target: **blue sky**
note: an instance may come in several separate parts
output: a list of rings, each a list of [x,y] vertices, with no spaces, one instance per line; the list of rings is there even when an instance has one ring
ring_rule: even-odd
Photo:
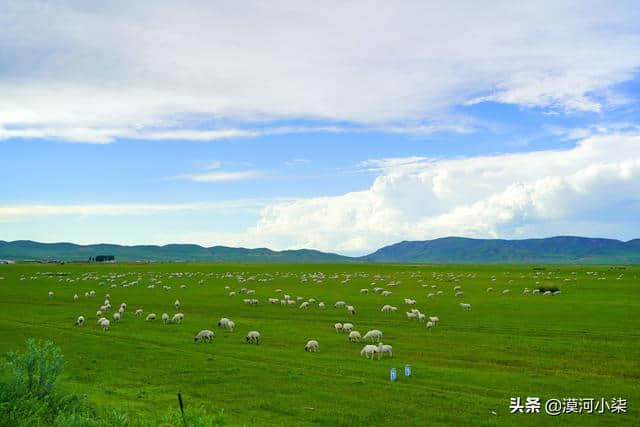
[[[0,34],[0,164],[0,240],[69,241],[83,243],[163,244],[174,242],[287,249],[304,247],[358,255],[400,240],[417,240],[448,236],[518,238],[573,234],[632,239],[640,228],[640,36],[638,3],[556,2],[536,6],[501,4],[479,7],[472,1],[462,8],[407,2],[400,9],[370,2],[336,3],[333,7],[282,1],[268,7],[252,3],[195,2],[187,7],[162,1],[152,10],[125,2],[86,6],[75,2],[5,2],[0,23],[7,30]]]

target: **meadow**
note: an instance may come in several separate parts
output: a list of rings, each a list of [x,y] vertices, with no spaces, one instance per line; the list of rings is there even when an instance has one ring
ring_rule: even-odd
[[[223,409],[229,425],[614,425],[640,425],[640,267],[578,266],[307,264],[248,265],[168,263],[164,264],[48,265],[26,264],[0,265],[0,353],[22,348],[28,337],[53,341],[62,350],[67,364],[60,385],[71,392],[84,394],[101,409],[115,408],[141,417],[171,408],[178,410],[176,394],[181,393],[187,407],[201,405],[213,412]],[[540,397],[543,403],[551,398],[622,398],[628,401],[626,414],[544,414],[509,413],[511,397]],[[393,345],[393,357],[370,361],[359,355],[364,343],[349,343],[346,334],[335,333],[335,322],[352,322],[362,334],[371,329],[383,330],[383,343]],[[107,292],[115,309],[124,301],[128,306],[123,319],[105,332],[96,325],[96,313]],[[407,320],[404,298],[416,299],[419,311],[440,317],[439,325],[430,331],[420,322]],[[174,301],[179,298],[185,323],[168,325],[134,316],[135,311],[175,314]],[[272,305],[266,299],[287,294],[325,302],[327,308]],[[523,294],[523,289],[558,287],[562,293],[554,296]],[[203,328],[217,332],[212,343],[194,343],[194,335]],[[235,332],[226,332],[215,325],[221,317],[231,318],[236,324]],[[246,332],[259,330],[263,338],[259,346],[244,343]],[[354,317],[332,305],[340,299],[357,308]],[[306,353],[303,348],[308,339],[319,340],[319,353]],[[227,295],[242,288],[254,289],[255,295]],[[384,303],[399,307],[396,313],[380,313]],[[249,297],[261,301],[256,307],[243,304],[242,300]],[[88,318],[84,326],[73,326],[79,314]],[[372,291],[375,286],[393,292],[389,297]],[[398,381],[390,382],[389,371],[398,368]],[[461,286],[464,297],[454,297],[453,286]],[[402,374],[406,363],[412,366],[412,377]],[[472,304],[472,310],[461,310],[460,302]],[[96,297],[84,298],[89,290],[96,290]]]

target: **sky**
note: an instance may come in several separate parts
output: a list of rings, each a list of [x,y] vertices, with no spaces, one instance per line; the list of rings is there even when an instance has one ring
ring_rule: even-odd
[[[640,3],[633,1],[430,2],[340,1],[276,1],[110,2],[0,0],[0,240],[31,240],[50,242],[145,244],[188,243],[281,249],[309,248],[357,256],[395,242],[453,236],[515,239],[569,235],[631,239],[640,237],[640,24]]]

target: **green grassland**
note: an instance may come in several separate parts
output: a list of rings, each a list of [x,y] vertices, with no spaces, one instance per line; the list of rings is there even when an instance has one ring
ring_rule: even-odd
[[[202,404],[213,412],[223,409],[231,425],[640,425],[640,267],[547,266],[544,271],[521,265],[497,266],[431,266],[340,264],[289,265],[169,264],[85,265],[16,265],[0,265],[0,353],[21,348],[28,337],[53,340],[62,350],[67,363],[60,386],[74,393],[86,394],[99,408],[115,408],[140,417],[177,406],[176,393],[181,392],[187,406]],[[547,398],[625,398],[628,402],[628,414],[583,415],[509,414],[509,398],[514,396]],[[362,334],[373,328],[384,331],[383,343],[393,345],[394,358],[371,361],[359,356],[363,344],[349,344],[346,335],[334,332],[333,323],[351,321]],[[115,310],[124,301],[129,306],[123,320],[106,332],[97,327],[95,314],[108,292]],[[328,304],[324,311],[314,306],[306,310],[267,304],[267,297],[280,297],[277,287],[294,297],[313,298]],[[182,325],[147,322],[133,315],[134,309],[173,315],[175,299],[181,300],[185,321]],[[406,317],[403,298],[413,298],[422,312],[440,317],[440,324],[432,331]],[[236,291],[243,287],[256,290],[259,306],[243,305],[243,295],[229,297],[225,285]],[[560,296],[524,295],[521,290],[539,285],[560,287]],[[212,344],[194,343],[193,336],[201,329],[214,329],[217,335]],[[215,326],[220,317],[229,317],[236,322],[236,332],[226,332]],[[244,344],[244,335],[251,330],[261,331],[262,341],[259,346]],[[332,307],[338,299],[356,307],[355,317]],[[378,286],[392,291],[393,295],[361,294],[358,290]],[[302,349],[309,338],[320,341],[320,353],[307,353]],[[301,282],[302,274],[324,273],[324,280]],[[399,307],[396,313],[385,315],[379,310],[385,303]],[[388,370],[399,367],[399,381],[390,383]],[[401,375],[405,363],[414,367],[411,379]],[[79,314],[88,318],[83,328],[72,325]],[[465,297],[455,298],[452,287],[461,286]],[[146,288],[155,276],[163,282],[152,289]],[[459,302],[472,303],[471,311],[461,310]],[[138,280],[138,284],[124,289],[121,282]],[[85,299],[84,292],[95,289],[97,297]],[[439,290],[444,294],[428,298],[426,294]],[[80,301],[73,302],[73,293],[80,294]]]

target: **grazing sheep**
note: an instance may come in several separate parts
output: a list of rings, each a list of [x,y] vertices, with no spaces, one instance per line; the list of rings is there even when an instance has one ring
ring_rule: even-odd
[[[74,325],[77,326],[82,326],[84,324],[85,320],[84,315],[83,317],[82,315],[78,317]]]
[[[456,297],[460,297],[464,296],[464,293],[461,291],[457,291],[455,294]]]
[[[97,324],[98,325],[100,325],[103,321],[108,320],[104,317],[102,317],[98,319]]]
[[[377,341],[379,342],[382,336],[382,332],[379,330],[374,330],[376,329],[368,331],[363,338],[364,340]]]
[[[345,308],[347,304],[343,301],[337,301],[334,305],[335,308]]]
[[[470,310],[471,308],[471,304],[465,303],[459,303],[460,307],[466,310]]]
[[[114,322],[119,322],[121,318],[120,314],[119,312],[115,312],[113,315],[113,318]]]
[[[540,290],[538,289],[533,289],[532,294],[539,294]]]
[[[180,306],[180,302],[177,298],[176,301],[174,303],[175,309],[178,310],[179,310]]]
[[[510,290],[508,289],[506,289],[502,291],[503,296],[505,294],[511,293],[510,292]]]
[[[89,298],[89,293],[87,292],[85,292],[85,298]]]
[[[302,309],[307,309],[309,307],[309,303],[305,301],[301,304],[300,304],[299,308]]]
[[[523,293],[523,294],[527,294],[531,292],[530,291],[529,288],[524,288]]]
[[[102,316],[102,311],[100,310],[99,309],[96,313],[96,317],[98,317],[98,318]]]
[[[127,306],[128,305],[124,302],[122,303],[121,303],[120,307],[123,311],[126,310]]]
[[[362,338],[360,333],[357,331],[351,331],[348,336],[348,339],[352,342],[359,342],[361,339]]]
[[[142,309],[138,309],[135,311],[135,315],[139,317],[143,315],[143,311]]]
[[[48,294],[49,297],[53,297],[54,296],[54,292],[53,291],[49,291]]]
[[[344,332],[348,332],[352,331],[352,330],[354,326],[352,323],[344,323],[342,327],[342,329]]]
[[[338,332],[342,332],[343,330],[343,324],[341,323],[336,323],[335,322],[334,327],[337,333]]]
[[[125,310],[123,307],[121,307],[118,309],[118,313],[119,313],[121,317],[123,317]]]
[[[562,292],[559,290],[555,291],[554,292],[553,290],[552,295],[556,296],[554,295],[558,295]]]
[[[392,345],[384,345],[381,341],[378,345],[378,349],[377,351],[379,361],[381,357],[388,353],[389,357],[393,357],[392,349]]]
[[[452,289],[455,291],[459,291],[461,290],[461,286],[456,286]]]
[[[432,321],[428,321],[426,322],[426,326],[430,331],[433,328],[434,324]]]
[[[310,352],[319,352],[319,344],[317,340],[309,340],[306,345],[305,344],[304,350]]]
[[[317,301],[313,298],[309,298],[311,299],[308,299],[308,303],[311,304],[315,304],[316,302]]]
[[[356,311],[354,307],[350,305],[346,307],[347,311],[350,315],[355,315]]]
[[[323,309],[325,308],[325,304],[324,302],[320,302],[318,305],[318,308]]]
[[[100,324],[104,331],[108,330],[110,326],[110,322],[109,320],[105,318]]]
[[[364,288],[362,289],[360,289],[360,293],[363,294],[368,294],[369,290],[370,289]]]
[[[444,293],[442,292],[444,291],[440,290],[436,292],[436,295],[441,295]]]
[[[184,314],[182,313],[177,313],[173,316],[172,321],[172,323],[182,324],[184,320]]]
[[[228,330],[232,333],[235,327],[235,323],[232,321],[230,319],[227,323],[226,328]]]
[[[161,317],[162,321],[166,324],[170,323],[170,319],[168,313],[163,313]]]
[[[437,326],[440,320],[439,317],[435,316],[430,316],[429,319],[430,322],[432,322],[433,326]]]
[[[416,303],[416,301],[412,299],[406,298],[404,300],[405,304],[410,305],[415,305]]]
[[[77,302],[79,298],[77,294],[74,294],[73,299],[75,303],[76,300]]]
[[[208,330],[201,330],[194,338],[194,342],[202,341],[205,342],[212,342],[212,338],[215,337],[215,332]]]
[[[279,304],[280,302],[280,300],[276,298],[268,298],[268,302],[271,304]]]
[[[368,359],[373,359],[375,355],[378,351],[378,346],[376,345],[365,345],[361,351],[361,355],[363,355]]]
[[[492,287],[488,287],[486,290],[486,292],[492,292],[493,290],[493,288]]]
[[[89,292],[89,296],[91,297],[95,297],[96,294],[94,290],[92,290]]]
[[[417,315],[418,315],[418,319],[420,322],[424,322],[425,320],[425,315],[422,313],[418,312]]]
[[[386,291],[381,292],[381,295],[384,296],[391,296],[392,294],[392,292],[388,291],[384,290]]]
[[[379,293],[383,291],[383,288],[379,287],[374,287],[376,288],[373,288],[374,293]]]
[[[430,298],[434,296],[435,294],[433,292],[429,292],[431,293],[428,293],[427,297]]]
[[[406,312],[406,317],[407,315],[408,320],[414,320],[418,318],[418,317],[417,313],[411,312]]]
[[[147,321],[155,321],[156,319],[156,315],[155,313],[151,313],[147,315],[146,320]]]
[[[256,331],[251,331],[246,335],[245,339],[246,343],[254,343],[257,345],[259,345],[260,337],[260,333]]]
[[[235,296],[236,294],[236,292],[232,291],[227,294],[231,297]]]

